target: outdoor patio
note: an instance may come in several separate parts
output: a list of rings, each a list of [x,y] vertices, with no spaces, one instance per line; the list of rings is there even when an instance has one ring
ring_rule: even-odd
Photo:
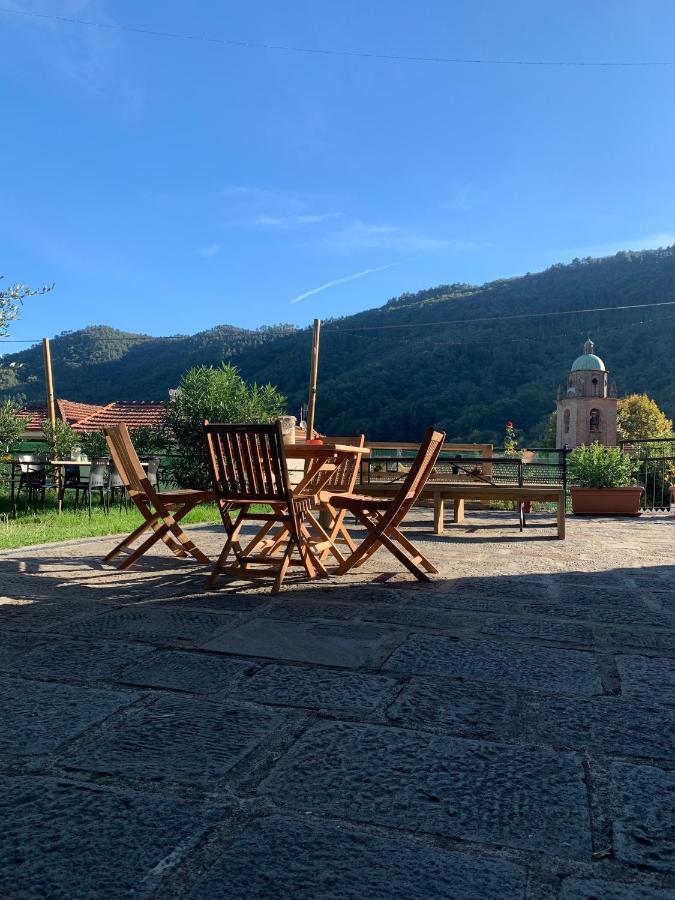
[[[431,511],[415,509],[405,529],[442,572],[431,585],[416,583],[385,550],[345,577],[309,583],[292,573],[279,596],[269,596],[269,584],[227,583],[206,593],[206,570],[157,549],[124,574],[99,562],[116,541],[106,538],[17,550],[0,555],[0,781],[0,897],[220,897],[487,898],[541,900],[664,900],[675,896],[675,516],[666,513],[619,520],[568,519],[566,541],[556,540],[551,516],[534,515],[521,535],[511,513],[473,512],[441,538],[430,534]],[[188,531],[212,558],[223,545],[222,527],[192,525]]]

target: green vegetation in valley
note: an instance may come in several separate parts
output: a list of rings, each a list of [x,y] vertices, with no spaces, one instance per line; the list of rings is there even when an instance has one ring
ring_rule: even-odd
[[[544,441],[557,390],[590,332],[621,395],[648,392],[671,419],[675,416],[675,307],[644,306],[675,301],[675,247],[654,251],[624,252],[602,259],[583,259],[517,278],[497,280],[481,286],[449,284],[395,298],[381,307],[343,318],[323,322],[316,425],[325,433],[354,434],[364,431],[371,440],[416,440],[431,422],[447,431],[449,440],[500,442],[507,420],[516,423],[520,444]],[[219,366],[223,361],[235,365],[246,382],[272,383],[288,398],[287,409],[294,413],[306,399],[312,330],[278,326],[254,331],[222,326],[191,336],[151,338],[97,326],[55,338],[51,344],[58,396],[97,403],[115,399],[164,400],[186,370],[197,365]],[[22,394],[35,402],[44,398],[41,348],[36,347],[3,358],[6,373],[11,362],[23,365],[1,396]],[[640,308],[617,310],[621,305]]]

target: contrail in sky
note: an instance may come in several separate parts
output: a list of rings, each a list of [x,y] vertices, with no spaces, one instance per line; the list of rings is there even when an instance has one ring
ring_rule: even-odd
[[[308,297],[319,293],[325,290],[344,283],[352,281],[367,275],[389,269],[398,263],[391,263],[383,266],[367,269],[348,276],[332,280],[320,286],[302,293],[291,300],[290,303],[296,303]]]

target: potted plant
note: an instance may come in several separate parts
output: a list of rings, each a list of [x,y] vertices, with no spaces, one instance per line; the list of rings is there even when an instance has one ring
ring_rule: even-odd
[[[640,500],[643,489],[633,481],[635,461],[618,447],[606,447],[596,442],[589,446],[582,445],[572,452],[569,459],[568,468],[571,485],[572,508],[574,514],[599,515],[640,515]]]

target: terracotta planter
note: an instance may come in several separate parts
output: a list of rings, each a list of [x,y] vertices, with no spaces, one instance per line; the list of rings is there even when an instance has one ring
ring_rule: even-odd
[[[636,516],[641,514],[640,501],[643,490],[641,487],[603,488],[605,489],[572,487],[570,493],[572,500],[572,507],[574,515],[627,515]]]

